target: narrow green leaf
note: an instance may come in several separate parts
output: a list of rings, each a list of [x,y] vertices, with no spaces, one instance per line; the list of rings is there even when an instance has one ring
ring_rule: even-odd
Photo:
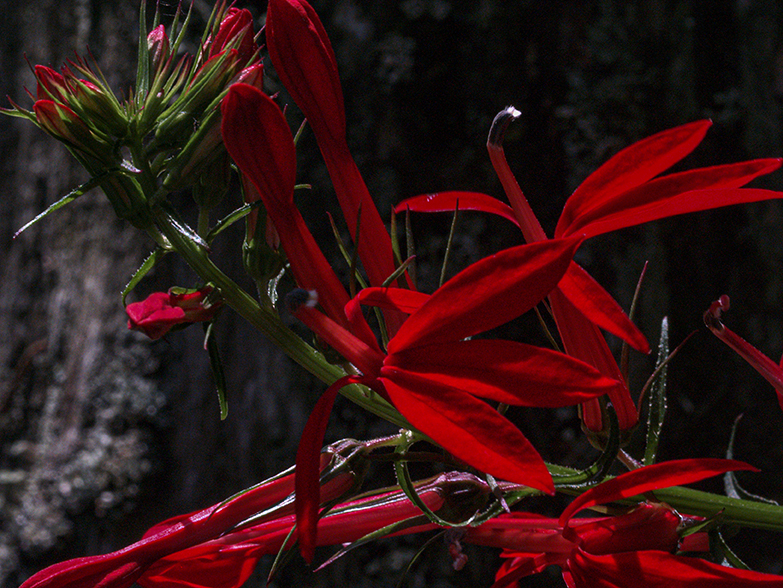
[[[666,410],[667,361],[669,352],[668,318],[664,317],[661,324],[661,335],[658,348],[658,355],[656,365],[657,374],[650,387],[648,407],[647,430],[645,452],[643,462],[645,466],[655,463],[662,428]]]
[[[100,185],[103,180],[109,175],[115,172],[115,170],[109,170],[107,172],[92,178],[79,186],[73,190],[56,202],[51,205],[44,211],[39,214],[33,219],[20,228],[13,236],[14,239],[20,235],[25,230],[49,214],[58,210],[84,194],[90,190]]]
[[[457,222],[459,215],[459,200],[456,201],[454,212],[446,245],[439,281],[439,286],[442,286],[446,279],[446,271],[452,248]]]
[[[195,231],[181,219],[177,211],[166,201],[161,201],[159,204],[170,222],[172,227],[185,238],[193,242],[207,251],[211,251],[208,243]]]

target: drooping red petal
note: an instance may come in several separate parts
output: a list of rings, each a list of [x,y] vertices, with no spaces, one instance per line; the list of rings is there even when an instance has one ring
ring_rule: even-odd
[[[634,348],[643,353],[649,353],[650,347],[643,334],[631,321],[616,301],[582,268],[573,261],[557,287],[562,293],[589,321],[626,341]]]
[[[389,344],[388,351],[392,353],[437,342],[456,341],[499,326],[521,315],[543,299],[558,283],[567,269],[573,255],[581,239],[543,241],[507,249],[474,263],[441,286],[419,310],[409,317]]]
[[[462,390],[477,396],[513,405],[544,407],[559,407],[577,404],[607,393],[620,383],[602,375],[594,368],[576,359],[552,350],[510,341],[476,339],[472,340],[429,345],[389,356],[384,365],[392,368],[398,373],[403,372],[413,377],[431,381],[433,386],[441,385]]]
[[[296,177],[296,155],[291,131],[278,106],[260,90],[247,84],[233,84],[222,103],[222,132],[226,149],[244,174],[254,183],[264,202],[267,212],[278,232],[291,266],[291,270],[298,284],[303,288],[317,290],[319,302],[332,318],[345,324],[344,307],[350,298],[306,226],[292,199]]]
[[[477,211],[494,214],[505,218],[519,227],[519,223],[511,207],[496,198],[482,193],[453,191],[434,193],[415,196],[404,200],[394,207],[394,212],[399,214],[409,210],[413,212],[453,212],[457,209]]]
[[[635,219],[643,217],[644,211],[656,203],[666,203],[672,210],[670,216],[681,214],[682,207],[688,207],[690,212],[703,209],[692,208],[697,205],[690,202],[690,198],[684,198],[682,194],[699,190],[726,190],[740,188],[759,176],[767,174],[779,168],[781,164],[781,159],[762,159],[692,170],[658,178],[608,199],[597,199],[592,208],[587,208],[564,229],[563,235],[581,233],[587,226],[596,225],[590,230],[591,236],[598,233],[599,227],[615,225],[621,229],[622,219],[628,218],[628,227],[638,223]],[[714,203],[701,199],[701,204],[710,208],[727,205],[720,202]],[[741,193],[737,193],[737,203],[744,201],[739,198]],[[615,228],[600,231],[607,232]]]
[[[487,404],[461,391],[443,388],[433,395],[427,386],[419,388],[419,382],[405,378],[403,374],[397,374],[384,369],[384,376],[380,379],[391,401],[412,425],[459,459],[476,468],[498,478],[526,485],[553,494],[554,487],[550,474],[539,454],[517,428]]]
[[[580,228],[577,233],[585,236],[586,238],[672,216],[724,207],[744,203],[749,203],[783,198],[783,193],[766,189],[739,188],[735,189],[711,189],[691,191],[676,195],[667,201],[655,202],[605,217]]]
[[[299,544],[302,555],[309,564],[312,560],[316,544],[317,527],[320,501],[319,463],[325,432],[335,399],[342,388],[358,379],[354,376],[347,376],[337,380],[322,394],[308,419],[299,443],[296,460],[295,491],[296,489],[295,505]]]
[[[642,586],[676,586],[680,588],[728,588],[783,587],[783,576],[738,569],[711,563],[701,559],[673,555],[664,551],[634,551],[607,555],[592,555],[581,550],[576,550],[569,564],[569,568],[577,588],[638,588]]]
[[[564,234],[567,227],[586,210],[617,195],[643,184],[672,166],[691,152],[702,140],[712,123],[707,120],[687,124],[658,133],[635,143],[616,154],[594,172],[579,186],[566,203],[555,231],[556,235]]]
[[[615,501],[662,488],[691,483],[728,472],[742,470],[759,471],[754,467],[742,461],[708,458],[670,461],[643,467],[620,475],[602,483],[579,496],[565,509],[558,522],[564,526],[572,516],[581,509],[596,505]]]
[[[282,82],[304,114],[313,130],[325,161],[352,238],[357,235],[357,220],[361,217],[358,253],[372,285],[379,286],[395,271],[390,238],[360,173],[348,149],[345,133],[345,118],[342,92],[333,50],[322,24],[312,7],[303,0],[270,0],[266,23],[266,37],[270,58]]]

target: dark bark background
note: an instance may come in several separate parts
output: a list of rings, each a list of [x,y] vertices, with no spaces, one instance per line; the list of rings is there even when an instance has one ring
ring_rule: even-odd
[[[11,241],[14,230],[86,178],[62,148],[31,125],[3,116],[0,120],[0,494],[0,586],[13,587],[44,566],[67,558],[119,549],[160,519],[207,506],[290,465],[305,418],[322,388],[228,311],[217,328],[229,379],[230,417],[222,422],[197,326],[153,343],[126,328],[119,293],[152,246],[144,236],[116,218],[104,197],[92,192]],[[551,232],[566,197],[586,175],[623,146],[665,128],[709,116],[716,123],[702,146],[686,162],[691,167],[781,155],[781,108],[783,93],[783,51],[780,4],[774,0],[534,1],[313,1],[331,36],[341,68],[353,153],[383,214],[403,197],[450,188],[501,194],[484,147],[490,123],[500,109],[511,103],[524,114],[509,133],[505,147],[512,167],[545,228]],[[661,449],[663,458],[724,456],[732,421],[743,413],[734,454],[766,471],[741,478],[750,491],[783,500],[781,414],[771,388],[701,326],[701,313],[724,292],[733,298],[727,324],[774,359],[783,352],[783,247],[780,201],[674,218],[592,240],[579,251],[579,261],[627,308],[644,261],[650,261],[636,321],[655,343],[663,315],[669,317],[673,345],[695,329],[699,331],[670,368],[669,412]],[[30,0],[25,3],[0,0],[0,91],[27,106],[23,86],[35,90],[25,59],[55,67],[89,47],[115,90],[125,94],[132,81],[138,27],[137,0]],[[301,564],[293,563],[272,585],[394,586],[423,539],[411,538],[355,552],[314,576]],[[525,411],[512,414],[547,459],[581,466],[594,455],[580,433],[574,411]],[[489,586],[498,560],[491,550],[468,549],[470,564],[455,573],[440,542],[412,569],[407,586]],[[519,242],[519,235],[502,221],[462,214],[451,272],[484,254]],[[305,134],[298,153],[302,178],[317,186],[306,213],[320,242],[331,242],[322,208],[333,206],[330,185],[313,138]],[[449,218],[415,218],[421,273],[432,287],[440,267]],[[781,573],[783,539],[778,535],[743,531],[732,543],[755,569]],[[328,438],[377,436],[390,429],[340,402]],[[160,265],[132,296],[135,301],[151,291],[194,284],[194,275],[173,258]],[[241,277],[238,230],[214,255],[228,273]],[[633,358],[632,389],[639,390],[651,368],[651,358]],[[756,185],[783,190],[783,177],[777,173]],[[206,18],[212,6],[195,0],[197,20]],[[555,576],[546,574],[523,585],[550,585]],[[251,6],[261,25],[266,6],[259,0]],[[263,585],[268,561],[251,585]]]

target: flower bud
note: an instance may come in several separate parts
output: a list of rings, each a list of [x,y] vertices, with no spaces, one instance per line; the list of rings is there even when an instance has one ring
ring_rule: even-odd
[[[237,49],[240,65],[247,65],[255,55],[258,49],[253,36],[253,18],[249,10],[231,7],[219,25],[218,31],[213,40],[209,41],[208,59],[230,48]]]
[[[208,285],[200,289],[194,290],[188,290],[173,288],[166,293],[162,292],[155,292],[143,301],[126,306],[126,311],[129,317],[128,327],[143,332],[153,340],[163,336],[176,326],[211,320],[216,314],[222,305],[222,301],[213,299],[214,288]]]
[[[36,78],[38,83],[36,96],[38,100],[53,100],[63,104],[68,104],[70,91],[64,76],[51,68],[37,64],[34,69]]]
[[[148,48],[152,67],[152,71],[156,72],[160,71],[163,66],[168,60],[170,56],[170,42],[165,29],[164,25],[161,24],[151,31],[147,37]]]

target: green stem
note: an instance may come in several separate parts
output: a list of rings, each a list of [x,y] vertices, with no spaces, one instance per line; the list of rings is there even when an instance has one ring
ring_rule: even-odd
[[[659,501],[664,502],[683,514],[707,517],[718,515],[723,524],[733,524],[751,528],[779,531],[783,531],[783,506],[729,497],[678,486],[655,490],[653,494]],[[574,469],[548,463],[551,474],[572,475],[579,472]],[[566,494],[577,495],[583,493],[586,489],[562,487],[557,490]],[[635,504],[647,500],[642,496],[634,496],[621,502],[628,504]]]
[[[153,207],[152,214],[155,222],[161,233],[167,238],[171,245],[203,280],[213,284],[217,287],[226,303],[252,325],[270,338],[272,342],[297,363],[324,383],[329,384],[344,376],[345,372],[339,367],[328,363],[321,354],[284,325],[275,311],[268,307],[259,305],[257,301],[220,270],[209,258],[205,250],[178,231],[165,211],[158,207]],[[402,417],[396,409],[376,394],[370,393],[363,387],[354,385],[343,388],[342,394],[357,404],[374,414],[402,428],[411,428],[410,424]]]

